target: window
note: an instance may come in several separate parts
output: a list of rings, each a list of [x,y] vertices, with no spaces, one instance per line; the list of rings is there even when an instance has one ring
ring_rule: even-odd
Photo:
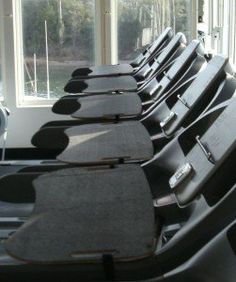
[[[228,56],[235,65],[236,61],[236,18],[235,11],[236,5],[235,0],[199,0],[199,18],[198,31],[203,35],[204,39],[205,46],[207,51],[211,53],[222,53]]]
[[[172,11],[172,6],[170,6],[169,11],[170,15],[172,15],[172,19],[173,25],[175,29],[175,32],[183,32],[185,35],[188,41],[192,40],[194,36],[193,31],[194,33],[196,16],[194,13],[196,13],[195,0],[174,0],[173,10]]]
[[[94,65],[94,28],[95,0],[21,0],[21,7],[22,28],[23,56],[22,67],[24,70],[24,94],[23,101],[28,99],[55,99],[65,94],[63,89],[73,70],[79,66]]]
[[[1,50],[1,45],[0,48],[0,97],[4,96],[3,95],[3,91],[2,80],[2,65]],[[1,43],[1,39],[0,37],[0,41]]]
[[[2,42],[1,33],[2,31],[0,27],[0,99],[3,98],[3,86],[2,71],[2,48],[1,44]]]
[[[185,34],[188,40],[191,40],[192,36],[192,1],[186,0],[118,0],[118,26],[119,30],[118,34],[119,38],[119,61],[124,61],[133,59],[140,50],[146,45],[153,41],[155,38],[165,27],[170,26],[177,32],[181,31]]]
[[[127,0],[120,0],[118,6],[118,34],[119,38],[118,40],[119,60],[122,61],[129,60],[134,58],[137,52],[144,46],[150,43],[152,39],[156,37],[160,30],[160,26],[158,26],[157,19],[159,15],[158,2],[153,0],[149,1],[135,0],[131,1]]]
[[[4,73],[15,73],[12,86],[6,75],[6,88],[11,96],[11,103],[17,101],[16,106],[49,105],[56,99],[66,94],[63,89],[73,70],[80,66],[94,65],[95,61],[102,64],[116,63],[122,61],[132,60],[141,49],[155,39],[166,26],[171,26],[175,32],[182,31],[186,33],[189,41],[192,37],[192,26],[194,21],[192,5],[194,0],[74,0],[0,0],[3,5],[4,13],[8,16],[4,17],[5,27],[4,34],[8,34],[4,42],[4,58],[10,56],[14,62],[11,68],[4,65]]]

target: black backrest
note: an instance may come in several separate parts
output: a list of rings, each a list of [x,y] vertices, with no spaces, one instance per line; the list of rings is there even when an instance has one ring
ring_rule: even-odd
[[[169,27],[167,27],[157,38],[156,40],[145,49],[143,53],[138,56],[131,64],[134,68],[139,67],[145,64],[150,60],[152,59],[154,55],[160,51],[169,41],[173,36],[173,32],[171,28]]]
[[[179,49],[183,50],[186,45],[185,46],[186,40],[186,39],[183,33],[177,33],[171,40],[165,48],[159,53],[155,55],[151,61],[140,69],[134,76],[138,81],[148,81],[157,72],[166,64],[173,58],[178,49]]]
[[[182,133],[171,141],[156,157],[154,161],[157,166],[168,172],[169,178],[169,184],[172,191],[175,195],[177,201],[180,206],[185,206],[192,203],[196,196],[204,193],[212,183],[215,183],[214,179],[222,178],[227,172],[227,168],[235,161],[236,145],[236,113],[235,109],[236,105],[236,98],[233,98],[213,109],[202,116],[190,126]],[[235,175],[232,179],[235,181]]]
[[[157,105],[151,113],[145,117],[145,124],[149,129],[153,133],[162,131],[166,137],[173,137],[181,128],[185,128],[193,122],[197,118],[208,108],[214,104],[215,107],[217,103],[219,103],[231,98],[236,88],[236,79],[227,74],[228,66],[229,65],[228,58],[223,56],[217,55],[208,64],[191,82],[186,89],[181,87],[176,89],[174,92],[170,92],[167,96],[167,98]],[[153,126],[157,124],[156,129],[149,127],[149,123]]]
[[[164,77],[158,82],[155,76],[139,93],[140,97],[144,100],[152,99],[157,101],[169,90],[179,81],[179,83],[183,83],[183,80],[189,78],[196,73],[199,69],[199,67],[194,71],[188,75],[186,73],[190,70],[192,65],[196,60],[197,57],[199,57],[199,62],[200,67],[206,62],[203,56],[204,54],[202,46],[198,40],[193,40],[185,49],[168,71],[168,72],[164,73]]]

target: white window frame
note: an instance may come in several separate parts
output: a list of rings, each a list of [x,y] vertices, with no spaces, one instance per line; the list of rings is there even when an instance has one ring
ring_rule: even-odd
[[[4,40],[3,57],[5,60],[3,74],[4,93],[7,93],[6,97],[7,103],[17,108],[32,107],[51,107],[56,100],[57,99],[36,99],[28,100],[24,99],[23,91],[24,87],[24,80],[23,57],[22,31],[21,0],[0,0],[2,13],[4,14],[3,19],[3,28]],[[117,11],[118,13],[117,4],[118,6],[117,0],[95,0],[96,7],[95,20],[95,64],[115,64],[118,62],[117,23]],[[192,35],[194,39],[196,36],[196,27],[194,23],[197,19],[197,0],[192,0],[192,11],[194,20],[192,22]]]
[[[236,4],[235,0],[208,0],[208,7],[209,13],[208,17],[209,23],[208,28],[209,26],[209,35],[211,38],[211,48],[210,52],[215,53],[222,53],[229,57],[230,61],[235,64],[236,62],[236,16],[235,14]],[[219,32],[219,35],[217,39],[215,37],[215,28],[218,28]]]
[[[4,66],[2,74],[3,80],[4,93],[7,93],[7,103],[19,108],[24,107],[51,107],[52,105],[57,99],[39,99],[35,100],[34,98],[26,100],[22,94],[24,87],[23,49],[22,32],[22,21],[21,0],[0,0],[0,8],[2,15],[1,33],[3,34],[2,46],[2,58],[5,58],[2,65]],[[95,18],[95,64],[113,64],[117,63],[117,43],[116,34],[117,30],[116,9],[117,0],[95,0],[96,9]],[[4,62],[8,62],[8,64],[4,63]]]
[[[95,10],[96,10],[95,19],[96,24],[95,25],[95,62],[97,65],[106,64],[117,64],[118,60],[118,54],[117,31],[117,0],[96,0],[95,5],[96,3]]]
[[[3,65],[5,65],[4,56],[4,51],[3,53],[4,48],[3,39],[3,31],[4,33],[3,26],[3,12],[1,2],[0,3],[0,51],[1,65],[0,69],[2,80],[2,96],[0,97],[0,101],[3,101],[4,99],[4,80],[3,75],[4,77],[3,69]]]
[[[16,93],[15,88],[16,90],[15,83],[16,85],[15,76],[15,64],[14,43],[13,24],[12,1],[0,0],[1,20],[1,31],[2,63],[2,70],[3,88],[4,100],[7,105],[14,107],[16,103],[15,102]]]

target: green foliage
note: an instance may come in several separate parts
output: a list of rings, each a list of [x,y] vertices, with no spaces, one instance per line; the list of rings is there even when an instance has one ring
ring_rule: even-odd
[[[139,21],[136,19],[130,22],[125,21],[121,21],[119,24],[119,58],[121,58],[121,57],[129,59],[130,52],[133,52],[130,50],[135,50],[136,48],[137,42],[137,38],[139,37],[142,30],[142,28]],[[129,38],[129,40],[126,40],[126,38]]]
[[[130,59],[135,56],[135,51],[139,46],[138,41],[142,42],[141,41],[142,37],[142,33],[145,28],[151,28],[151,19],[152,15],[151,8],[155,1],[156,0],[138,0],[134,1],[124,0],[119,0],[119,9],[118,13],[119,17],[119,30],[118,28],[119,36],[119,58],[126,59]]]
[[[191,8],[191,0],[119,0],[119,49],[119,58],[124,59],[130,59],[135,56],[135,51],[142,47],[142,40],[145,29],[153,34],[151,40],[164,28],[162,27],[171,26],[176,32],[181,31],[189,37],[190,32],[189,27]]]
[[[34,72],[33,57],[33,53],[37,54],[37,76],[38,96],[46,97],[47,91],[45,65],[45,21],[47,21],[49,56],[50,62],[49,66],[50,70],[50,87],[52,96],[57,97],[64,94],[63,87],[65,83],[65,77],[70,76],[72,70],[79,65],[78,61],[84,61],[94,63],[94,12],[95,0],[22,0],[23,25],[24,41],[24,53],[27,70],[25,77],[26,85],[25,90],[28,95],[35,95],[31,80]],[[118,0],[118,4],[119,60],[131,60],[143,46],[143,38],[150,37],[151,41],[166,26],[172,26],[176,31],[189,32],[189,24],[190,6],[191,0]],[[69,63],[64,61],[74,61]],[[85,64],[81,62],[80,65]]]
[[[23,14],[24,40],[25,52],[26,56],[36,52],[39,56],[45,53],[45,19],[48,23],[48,29],[49,39],[50,43],[56,44],[58,40],[57,36],[58,18],[53,7],[54,1],[47,2],[49,1],[36,1],[25,0],[23,3]]]
[[[41,0],[37,1],[33,0],[23,0],[23,16],[24,48],[25,56],[32,56],[35,52],[39,57],[45,55],[45,21],[47,21],[48,34],[49,52],[51,57],[57,56],[58,57],[66,57],[70,56],[72,58],[78,57],[82,60],[91,60],[93,57],[93,37],[94,16],[92,11],[94,10],[94,0],[89,0],[85,1],[81,0]],[[60,1],[62,7],[60,15]]]
[[[199,16],[203,17],[204,15],[204,4],[205,0],[198,0],[199,2],[198,1]]]
[[[190,28],[190,22],[191,4],[191,0],[175,0],[175,18],[176,32],[182,31],[188,38],[188,34],[190,33],[189,26]]]
[[[47,21],[49,50],[50,59],[57,58],[75,60],[79,59],[93,61],[94,57],[94,10],[95,0],[22,0],[23,10],[24,52],[26,57],[32,58],[35,52],[39,58],[45,56],[45,21]],[[152,39],[157,35],[163,26],[171,25],[176,27],[176,31],[189,32],[189,17],[191,0],[119,0],[119,9],[118,13],[119,17],[118,23],[119,39],[119,58],[126,59],[130,59],[135,52],[142,46],[142,40],[145,29],[152,32]]]

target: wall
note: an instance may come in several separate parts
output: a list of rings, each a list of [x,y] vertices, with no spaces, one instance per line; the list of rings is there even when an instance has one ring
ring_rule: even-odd
[[[5,54],[2,58],[2,62],[5,66],[3,70],[3,81],[5,82],[3,85],[3,93],[6,93],[4,102],[11,112],[11,115],[9,119],[9,130],[7,143],[7,147],[11,147],[15,148],[20,147],[27,147],[31,146],[31,138],[36,131],[46,122],[53,120],[65,119],[65,117],[53,114],[49,106],[45,107],[40,106],[36,107],[17,107],[17,102],[16,95],[18,87],[16,87],[16,63],[13,55],[15,50],[14,45],[13,34],[13,26],[14,24],[12,14],[12,1],[6,1],[0,0],[0,22],[2,37],[1,44],[2,54]]]

